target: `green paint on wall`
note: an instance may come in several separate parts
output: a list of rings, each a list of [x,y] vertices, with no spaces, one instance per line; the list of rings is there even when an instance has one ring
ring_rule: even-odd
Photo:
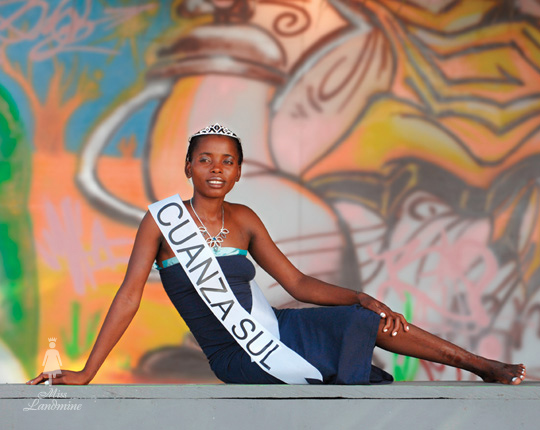
[[[410,381],[414,380],[417,374],[419,366],[419,360],[415,358],[393,354],[393,374],[396,381]],[[412,323],[413,317],[413,302],[410,294],[406,292],[406,299],[403,314],[408,322]]]
[[[98,329],[101,316],[101,312],[97,312],[92,315],[86,323],[86,335],[84,341],[81,340],[81,303],[74,301],[71,307],[71,333],[63,329],[61,330],[62,338],[65,342],[65,350],[69,358],[76,359],[88,352],[94,341],[97,336]]]
[[[0,337],[11,350],[29,376],[34,376],[36,369],[37,341],[39,317],[39,293],[36,272],[35,254],[31,219],[28,209],[28,199],[30,186],[32,157],[31,150],[24,136],[24,129],[15,103],[8,91],[0,85]]]

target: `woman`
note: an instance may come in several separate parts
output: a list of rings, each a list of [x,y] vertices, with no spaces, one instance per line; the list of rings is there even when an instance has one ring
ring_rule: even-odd
[[[182,205],[205,235],[238,302],[249,312],[255,301],[248,283],[254,276],[254,267],[245,257],[246,251],[297,300],[327,307],[275,310],[281,342],[321,373],[319,383],[356,384],[390,382],[393,377],[371,365],[372,352],[375,345],[393,352],[460,368],[474,373],[487,382],[519,384],[526,374],[524,365],[511,365],[480,357],[407,323],[404,317],[368,295],[326,283],[300,273],[276,246],[258,216],[246,206],[226,202],[225,197],[240,178],[243,156],[240,141],[230,130],[216,124],[200,131],[191,137],[185,164],[185,175],[193,181],[193,198]],[[187,271],[177,263],[178,250],[174,251],[158,226],[160,218],[148,212],[143,219],[138,230],[124,281],[115,297],[84,369],[78,372],[65,370],[52,380],[52,384],[89,384],[109,353],[125,331],[138,309],[145,284],[153,263],[157,263],[165,289],[208,357],[212,369],[222,381],[232,383],[283,383],[265,369],[264,363],[256,364],[240,345],[238,332],[227,330],[212,309],[196,291]],[[48,378],[41,374],[26,384],[39,384]],[[219,305],[224,319],[229,309]]]

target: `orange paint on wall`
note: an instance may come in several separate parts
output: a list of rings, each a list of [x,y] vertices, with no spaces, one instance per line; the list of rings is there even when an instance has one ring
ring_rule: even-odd
[[[176,84],[171,93],[161,106],[151,133],[151,148],[148,162],[150,170],[149,179],[158,199],[165,198],[178,192],[184,199],[192,196],[192,189],[184,174],[184,168],[188,137],[194,130],[187,130],[193,101],[202,77],[197,76],[182,79]]]
[[[128,260],[136,228],[111,219],[88,204],[75,185],[74,177],[77,160],[76,155],[65,152],[53,155],[35,153],[32,184],[29,205],[31,213],[36,243],[47,248],[46,232],[52,232],[49,218],[45,216],[45,207],[57,211],[60,228],[68,226],[69,213],[61,211],[66,208],[79,209],[74,214],[75,230],[61,230],[62,234],[71,235],[71,244],[81,244],[83,251],[92,251],[92,236],[94,223],[98,221],[108,239],[123,239],[123,244],[111,248],[114,255]],[[71,272],[67,259],[58,255],[52,256],[59,266],[53,268],[38,251],[37,260],[40,299],[39,350],[44,352],[47,348],[47,337],[58,336],[58,348],[63,360],[63,368],[79,369],[85,361],[89,351],[75,359],[70,359],[66,352],[66,344],[71,341],[73,312],[72,302],[81,303],[80,316],[81,343],[85,339],[88,320],[97,312],[101,313],[100,326],[121,283],[126,269],[126,262],[92,271],[93,287],[89,277],[85,279],[84,292],[75,290]],[[129,369],[121,370],[122,366],[135,366],[139,357],[149,350],[165,345],[179,344],[188,330],[159,283],[152,282],[146,285],[140,308],[132,323],[103,366],[94,382],[106,382],[117,381],[134,382]],[[103,159],[99,171],[110,180],[116,176],[120,183],[108,182],[113,192],[119,192],[131,202],[147,204],[135,184],[140,184],[140,160]],[[92,269],[96,262],[88,261],[87,270]],[[63,237],[53,237],[53,243],[63,241]]]
[[[97,175],[104,188],[111,194],[117,198],[125,201],[144,210],[151,203],[145,194],[142,168],[142,162],[140,158],[120,158],[101,155],[97,164]]]

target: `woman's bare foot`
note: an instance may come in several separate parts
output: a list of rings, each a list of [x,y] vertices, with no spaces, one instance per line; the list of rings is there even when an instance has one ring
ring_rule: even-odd
[[[526,373],[526,367],[522,364],[518,364],[518,365],[502,363],[494,360],[484,359],[485,363],[480,367],[483,369],[475,373],[482,378],[484,382],[509,384],[512,385],[519,385],[525,377]]]

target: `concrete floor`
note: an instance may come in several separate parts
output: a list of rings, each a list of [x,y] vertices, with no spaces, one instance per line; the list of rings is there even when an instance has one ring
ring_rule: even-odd
[[[257,429],[416,429],[534,429],[540,427],[540,383],[526,381],[519,386],[507,386],[477,382],[410,382],[379,386],[330,386],[162,385],[29,386],[16,384],[0,385],[0,429],[140,429]]]

